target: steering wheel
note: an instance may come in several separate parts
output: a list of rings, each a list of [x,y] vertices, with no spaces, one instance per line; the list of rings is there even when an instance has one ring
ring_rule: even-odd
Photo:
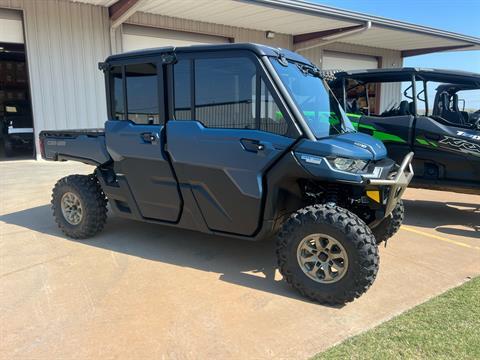
[[[477,112],[472,113],[469,117],[469,122],[475,125],[473,126],[478,130],[480,130],[480,110],[475,111]]]

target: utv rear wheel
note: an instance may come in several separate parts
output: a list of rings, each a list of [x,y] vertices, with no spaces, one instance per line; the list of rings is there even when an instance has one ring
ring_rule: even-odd
[[[372,229],[377,245],[387,240],[393,236],[400,228],[403,222],[404,218],[404,205],[401,199],[397,204],[392,213],[380,222],[379,225]]]
[[[56,184],[53,190],[52,197],[52,207],[55,220],[61,230],[68,236],[75,239],[85,239],[93,236],[102,230],[106,221],[107,206],[107,201],[99,183],[94,175],[72,175],[61,179]]]
[[[376,277],[379,262],[378,249],[373,236],[367,225],[356,215],[340,207],[333,205],[314,205],[299,210],[290,217],[283,226],[277,238],[277,253],[279,269],[286,281],[303,295],[319,303],[332,305],[350,302],[364,293],[372,284]]]

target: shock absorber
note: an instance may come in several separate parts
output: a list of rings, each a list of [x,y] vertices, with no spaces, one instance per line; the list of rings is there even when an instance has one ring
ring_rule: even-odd
[[[339,188],[337,184],[328,184],[326,191],[326,193],[325,200],[326,204],[330,204],[337,205],[339,200]]]

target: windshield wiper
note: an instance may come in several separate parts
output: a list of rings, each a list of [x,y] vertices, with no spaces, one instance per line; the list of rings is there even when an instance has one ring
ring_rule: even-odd
[[[321,72],[318,68],[298,63],[296,64],[300,71],[305,75],[311,75],[318,78],[323,79],[323,75],[322,77]]]

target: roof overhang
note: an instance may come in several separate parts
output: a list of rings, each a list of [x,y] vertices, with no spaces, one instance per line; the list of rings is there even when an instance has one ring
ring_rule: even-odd
[[[135,11],[203,22],[292,35],[295,49],[325,45],[334,41],[339,42],[400,51],[404,57],[443,51],[480,50],[480,38],[394,20],[301,1],[285,0],[186,0],[179,1],[170,0],[69,0],[109,7],[111,13],[116,14],[116,22],[124,10],[128,16],[128,11]]]

